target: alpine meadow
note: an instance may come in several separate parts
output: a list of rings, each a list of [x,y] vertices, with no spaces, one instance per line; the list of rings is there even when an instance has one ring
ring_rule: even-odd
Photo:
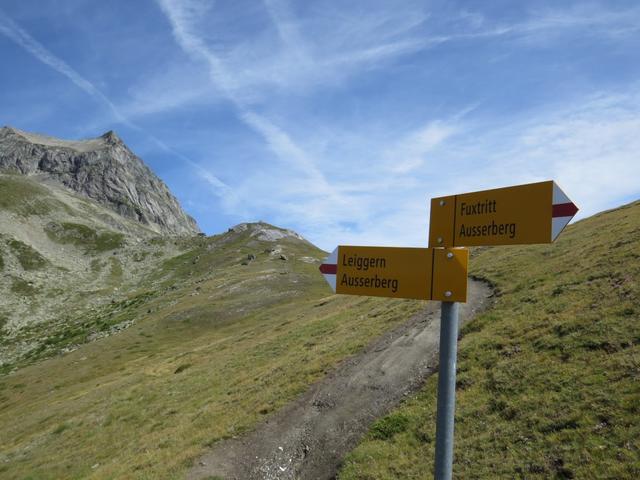
[[[0,408],[0,480],[639,480],[640,470],[640,4],[633,0],[478,2],[470,0],[233,0],[3,0],[0,4]]]

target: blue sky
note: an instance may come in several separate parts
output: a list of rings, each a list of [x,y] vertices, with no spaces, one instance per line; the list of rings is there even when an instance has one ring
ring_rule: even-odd
[[[640,4],[635,1],[522,2],[392,1],[195,0],[121,1],[71,0],[4,0],[0,6],[0,54],[4,68],[0,80],[0,124],[69,139],[94,137],[112,129],[164,180],[206,233],[218,233],[239,222],[261,220],[293,229],[328,251],[338,244],[426,246],[430,197],[554,178],[581,209],[579,218],[640,198]]]

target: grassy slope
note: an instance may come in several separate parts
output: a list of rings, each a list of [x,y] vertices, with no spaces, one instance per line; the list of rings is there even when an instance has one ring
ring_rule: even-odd
[[[519,478],[640,479],[640,202],[571,225],[552,246],[502,247],[482,250],[471,261],[472,272],[495,283],[501,294],[494,308],[469,324],[459,345],[454,477],[476,479]],[[375,425],[364,442],[348,457],[339,479],[432,479],[437,376],[431,377],[421,393]]]
[[[46,188],[39,185],[26,177],[15,175],[0,175],[0,191],[3,193],[0,196],[0,210],[10,211],[14,213],[27,216],[34,215],[46,214],[59,205],[52,205],[50,199],[46,198],[48,193]]]
[[[178,478],[212,442],[244,432],[270,413],[290,401],[339,362],[419,309],[421,302],[332,296],[314,264],[303,261],[309,257],[322,258],[324,253],[301,241],[278,240],[287,261],[265,251],[275,243],[256,241],[244,233],[192,240],[187,252],[163,263],[156,272],[147,276],[129,297],[142,300],[105,313],[105,321],[112,322],[115,314],[136,320],[134,325],[120,333],[86,345],[73,352],[32,365],[0,379],[0,477],[5,478]],[[247,266],[240,264],[250,254],[257,256]]]
[[[10,372],[19,367],[50,356],[118,327],[118,322],[127,320],[124,311],[141,302],[136,293],[140,280],[160,261],[192,247],[192,245],[152,245],[152,240],[157,241],[156,234],[144,226],[120,217],[92,201],[51,185],[45,185],[30,177],[0,174],[0,279],[0,350],[0,374]]]

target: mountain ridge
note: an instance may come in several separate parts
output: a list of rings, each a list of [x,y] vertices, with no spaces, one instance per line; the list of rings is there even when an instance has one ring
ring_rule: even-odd
[[[56,182],[111,209],[124,217],[133,219],[149,227],[158,233],[168,235],[193,235],[201,232],[195,220],[185,212],[166,185],[144,162],[141,158],[134,154],[112,129],[98,137],[82,140],[63,140],[55,137],[28,132],[13,127],[5,126],[0,129],[0,172],[17,173],[28,176],[37,175]]]

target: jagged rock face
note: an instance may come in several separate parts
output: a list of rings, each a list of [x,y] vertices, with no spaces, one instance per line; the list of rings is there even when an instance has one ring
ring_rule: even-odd
[[[185,213],[166,185],[111,131],[94,139],[75,141],[68,141],[26,132],[9,127],[2,127],[0,131],[0,171],[19,173],[26,175],[42,174],[59,182],[71,189],[113,209],[125,217],[132,218],[163,234],[195,234],[200,231],[194,219]]]
[[[249,231],[249,236],[257,239],[261,241],[274,242],[286,238],[295,239],[309,243],[306,239],[294,231],[273,226],[264,222],[257,222],[253,223],[242,223],[228,229],[228,232],[239,233]]]

